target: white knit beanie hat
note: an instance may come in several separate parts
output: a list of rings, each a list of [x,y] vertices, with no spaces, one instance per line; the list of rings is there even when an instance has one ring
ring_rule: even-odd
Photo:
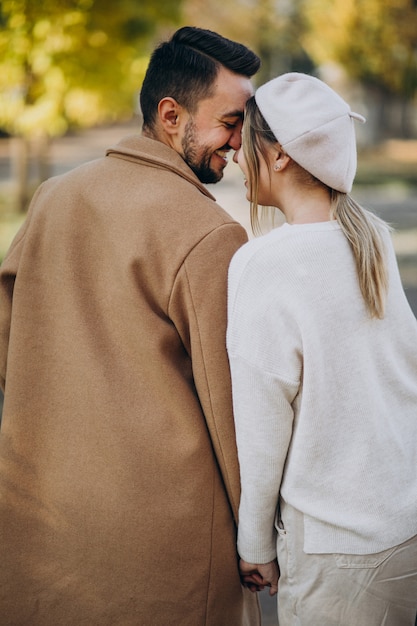
[[[255,94],[255,100],[260,111],[279,143],[290,157],[314,176],[331,188],[344,193],[350,193],[356,172],[357,160],[355,132],[353,118],[365,123],[365,117],[351,111],[350,107],[337,93],[322,81],[312,76],[300,73],[286,73],[272,80],[258,88]]]

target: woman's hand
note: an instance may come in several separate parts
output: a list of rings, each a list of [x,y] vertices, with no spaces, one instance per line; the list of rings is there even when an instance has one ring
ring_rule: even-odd
[[[276,559],[266,564],[252,564],[240,559],[239,568],[242,582],[250,591],[255,592],[263,590],[266,587],[270,587],[269,594],[271,596],[276,595],[278,590],[278,582],[280,574],[278,564]]]

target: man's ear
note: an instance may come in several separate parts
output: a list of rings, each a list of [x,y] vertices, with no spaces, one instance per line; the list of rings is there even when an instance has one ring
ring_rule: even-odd
[[[159,102],[158,107],[158,113],[161,124],[164,130],[168,134],[176,134],[178,130],[178,127],[180,115],[183,110],[181,106],[177,102],[174,98],[170,97],[165,97]]]

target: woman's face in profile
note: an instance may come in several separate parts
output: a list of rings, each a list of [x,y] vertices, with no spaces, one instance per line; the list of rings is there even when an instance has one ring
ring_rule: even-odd
[[[259,168],[258,191],[257,203],[268,207],[271,203],[272,190],[271,189],[271,177],[273,165],[273,158],[272,151],[267,151],[267,161],[263,155],[258,153]],[[251,187],[250,166],[245,156],[243,146],[236,153],[234,160],[237,162],[244,175],[244,183],[247,189],[246,197],[248,201],[254,200],[255,194]]]

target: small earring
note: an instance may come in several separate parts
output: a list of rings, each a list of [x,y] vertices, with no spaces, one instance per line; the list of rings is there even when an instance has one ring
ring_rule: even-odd
[[[281,169],[281,165],[279,164],[275,164],[274,166],[274,170],[277,171]]]

